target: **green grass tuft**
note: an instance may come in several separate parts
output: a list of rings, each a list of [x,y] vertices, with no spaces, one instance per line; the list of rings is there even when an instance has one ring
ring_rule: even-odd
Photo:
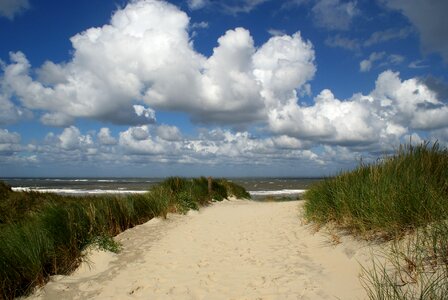
[[[374,164],[368,165],[362,165],[350,172],[345,172],[333,178],[327,179],[313,186],[303,197],[307,200],[305,204],[305,215],[307,219],[321,224],[329,222],[334,222],[359,234],[369,234],[375,231],[384,237],[393,237],[401,234],[405,231],[422,226],[436,221],[445,219],[448,212],[448,149],[441,149],[436,142],[432,147],[427,143],[417,146],[402,146],[394,156],[385,158]]]

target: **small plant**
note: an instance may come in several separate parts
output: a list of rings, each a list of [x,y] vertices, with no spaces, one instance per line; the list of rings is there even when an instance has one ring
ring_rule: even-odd
[[[373,260],[371,269],[363,268],[364,273],[360,280],[367,291],[370,299],[445,299],[448,291],[448,221],[441,221],[423,228],[418,229],[412,234],[402,239],[396,240],[390,246],[384,253],[380,253],[378,257],[383,257],[384,261],[378,259]]]
[[[118,242],[117,242],[110,236],[105,235],[101,236],[97,236],[93,238],[90,242],[94,247],[100,250],[113,252],[114,253],[118,253],[122,250],[122,245]]]

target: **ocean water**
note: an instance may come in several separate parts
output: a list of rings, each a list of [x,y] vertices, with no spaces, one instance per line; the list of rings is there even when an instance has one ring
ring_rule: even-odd
[[[152,186],[161,182],[165,178],[0,178],[3,181],[12,186],[14,190],[18,191],[23,190],[31,190],[45,192],[52,192],[62,194],[78,195],[93,194],[114,194],[143,193],[149,190]],[[241,185],[250,193],[253,198],[260,198],[268,196],[286,196],[293,197],[299,195],[309,188],[309,186],[322,179],[316,178],[230,178],[229,180]]]

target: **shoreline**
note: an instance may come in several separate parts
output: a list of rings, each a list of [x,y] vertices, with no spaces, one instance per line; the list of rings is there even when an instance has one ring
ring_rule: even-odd
[[[303,202],[297,201],[268,203],[240,200],[225,200],[197,211],[191,211],[184,215],[169,214],[167,220],[157,218],[121,233],[114,239],[123,244],[123,250],[118,255],[93,249],[87,257],[90,263],[85,262],[70,276],[53,276],[49,283],[28,299],[71,299],[80,298],[109,299],[146,299],[150,298],[165,299],[228,299],[233,298],[256,299],[336,299],[362,299],[367,297],[358,277],[361,271],[360,262],[371,263],[371,248],[365,243],[356,241],[349,237],[341,237],[342,243],[334,245],[326,232],[313,233],[309,225],[301,224],[298,216],[303,210]]]
[[[88,190],[84,189],[71,189],[36,187],[11,187],[12,191],[17,192],[28,192],[53,193],[63,195],[94,195],[115,194],[119,195],[128,194],[143,194],[149,191],[147,190],[136,190],[114,189],[113,190],[107,189],[92,189]],[[278,190],[271,190],[251,191],[247,192],[253,197],[276,196],[299,196],[307,191],[304,189],[282,189]]]

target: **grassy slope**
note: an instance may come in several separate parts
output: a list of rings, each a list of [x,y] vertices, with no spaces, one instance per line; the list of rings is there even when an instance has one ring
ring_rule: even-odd
[[[308,191],[305,196],[307,200],[305,207],[306,216],[309,220],[319,223],[334,222],[357,233],[368,233],[374,231],[392,237],[406,230],[419,227],[446,218],[448,211],[448,149],[441,149],[436,143],[430,148],[428,144],[424,145],[401,147],[396,155],[384,159],[372,165],[362,165],[353,171],[343,173],[338,176],[321,182]]]
[[[208,181],[204,178],[187,180],[182,178],[170,178],[151,189],[148,193],[123,196],[101,196],[71,197],[47,193],[27,192],[13,192],[6,184],[0,183],[0,299],[8,299],[25,294],[33,287],[45,283],[51,274],[68,274],[79,264],[83,249],[94,243],[104,247],[110,246],[116,249],[111,237],[126,229],[145,222],[157,216],[166,216],[168,212],[185,212],[207,204],[213,199],[219,201],[232,195],[241,198],[250,198],[249,194],[242,187],[222,179],[212,181],[212,195],[208,194]]]
[[[373,270],[365,269],[365,276],[363,282],[371,299],[445,299],[448,290],[448,150],[440,148],[437,143],[431,146],[427,143],[417,146],[401,147],[395,155],[381,160],[374,164],[360,166],[352,172],[346,172],[317,184],[305,194],[305,215],[308,220],[319,224],[334,223],[339,226],[365,238],[377,238],[392,239],[392,247],[385,252],[386,263],[374,262]],[[409,231],[413,234],[405,236]]]

